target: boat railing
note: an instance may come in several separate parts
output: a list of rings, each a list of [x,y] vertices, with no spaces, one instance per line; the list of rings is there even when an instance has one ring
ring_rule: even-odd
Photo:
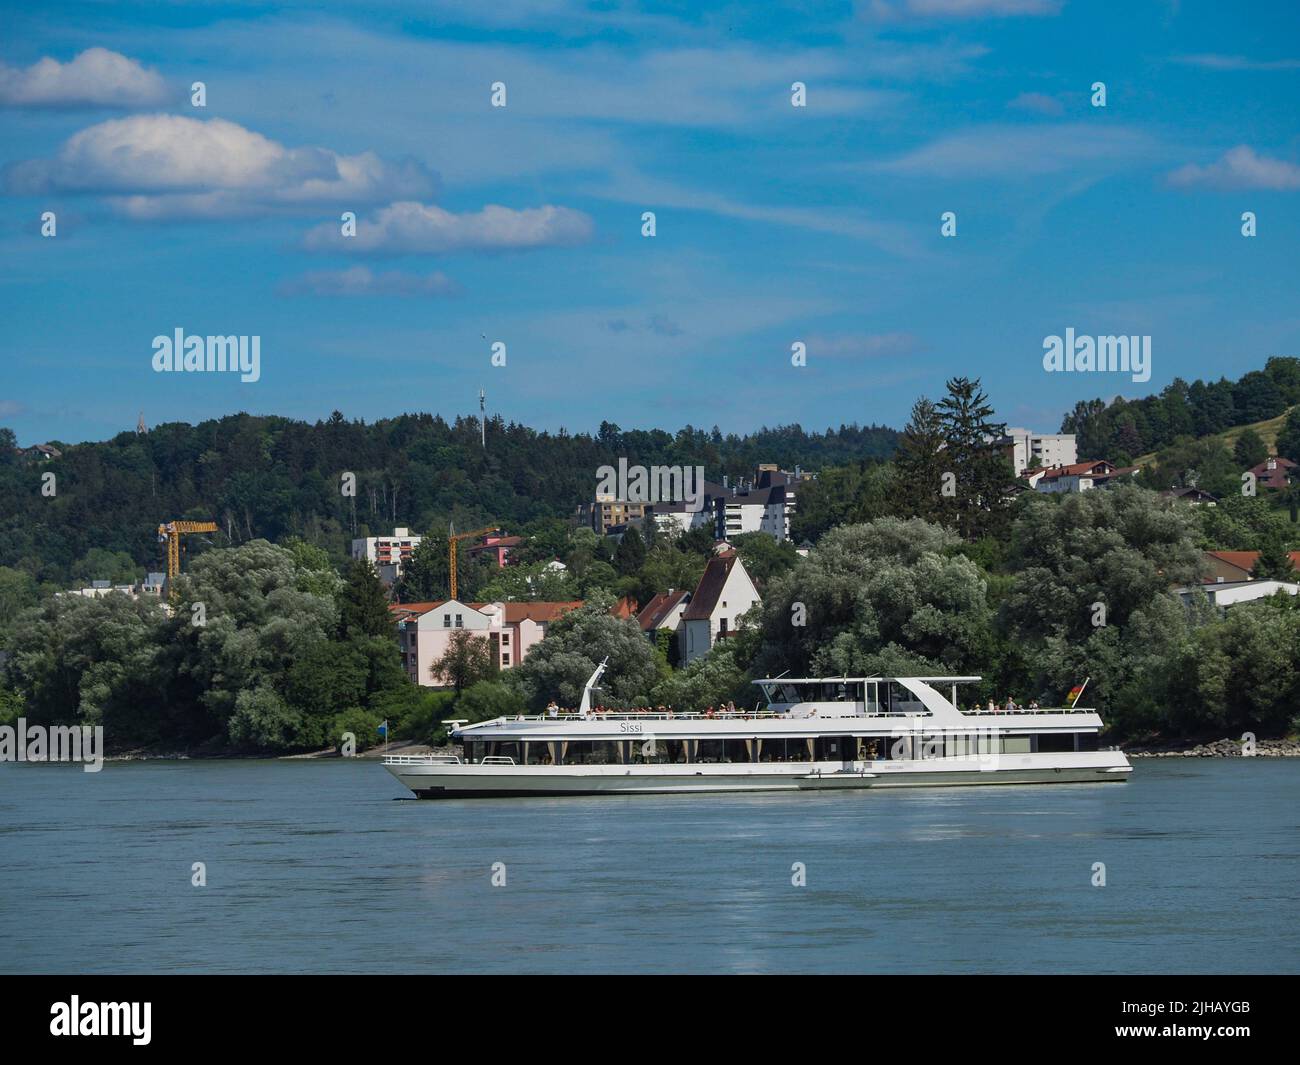
[[[513,766],[517,764],[513,757],[505,756],[487,756],[480,759],[478,764],[485,765]]]
[[[1021,715],[1095,713],[1095,709],[1085,708],[1043,708],[1031,709],[1017,706],[1017,709],[1008,711],[1000,708],[992,711],[982,708],[978,711],[968,710],[959,710],[963,715],[969,717],[981,716],[988,717],[997,717]]]
[[[407,755],[393,755],[385,756],[383,763],[388,765],[421,764],[419,765],[438,764],[457,765],[462,764],[461,758],[454,755],[422,754],[409,754]]]

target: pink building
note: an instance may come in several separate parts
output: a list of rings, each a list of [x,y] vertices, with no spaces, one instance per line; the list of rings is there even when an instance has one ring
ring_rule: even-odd
[[[396,605],[390,607],[397,620],[399,645],[404,666],[413,682],[428,687],[447,687],[431,675],[431,665],[446,653],[452,634],[465,628],[489,641],[495,661],[501,669],[508,669],[519,663],[535,645],[544,638],[550,623],[563,614],[582,605],[581,601],[557,602],[461,603],[454,600]]]
[[[523,542],[523,537],[517,536],[489,535],[484,538],[482,542],[468,549],[471,557],[487,556],[494,560],[498,568],[506,565],[510,550]]]

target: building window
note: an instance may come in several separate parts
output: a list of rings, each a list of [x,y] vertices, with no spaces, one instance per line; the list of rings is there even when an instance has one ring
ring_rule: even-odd
[[[444,628],[451,627],[451,615],[443,615],[443,622]]]
[[[510,636],[508,633],[501,633],[501,642],[503,646],[509,646]]]
[[[728,626],[727,619],[724,617],[719,619],[719,630],[720,634],[725,636],[728,630]]]
[[[455,628],[463,628],[463,615],[459,614],[455,614]]]
[[[511,664],[511,657],[509,652],[505,652],[502,657],[502,662],[503,666],[509,667]]]

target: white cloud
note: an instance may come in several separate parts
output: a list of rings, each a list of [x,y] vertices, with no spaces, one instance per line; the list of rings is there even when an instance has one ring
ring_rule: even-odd
[[[279,287],[283,295],[308,294],[334,296],[388,295],[414,297],[438,297],[458,295],[461,288],[442,272],[421,275],[397,271],[375,273],[365,266],[356,265],[341,271],[313,271],[288,281]]]
[[[1078,123],[1059,125],[1008,126],[983,126],[942,137],[900,157],[874,165],[872,169],[893,173],[943,178],[990,177],[1011,178],[1055,173],[1090,165],[1113,167],[1154,154],[1155,146],[1147,135],[1131,127]]]
[[[902,332],[893,332],[882,334],[842,333],[830,334],[812,334],[804,338],[810,360],[820,358],[857,360],[884,357],[898,357],[915,354],[921,348],[918,340],[913,334]]]
[[[1203,166],[1188,164],[1169,174],[1169,182],[1175,186],[1188,187],[1200,186],[1230,189],[1265,189],[1286,191],[1300,189],[1300,165],[1259,155],[1248,146],[1240,145],[1228,151],[1213,163]]]
[[[991,17],[1040,16],[1057,15],[1061,9],[1061,0],[871,0],[864,11],[868,16],[884,21],[908,19],[939,18],[971,19]]]
[[[1256,60],[1241,56],[1209,53],[1202,53],[1174,57],[1174,62],[1204,69],[1223,71],[1272,71],[1300,69],[1300,59]]]
[[[336,224],[320,224],[309,231],[303,241],[308,250],[382,255],[435,254],[466,250],[509,250],[584,243],[591,238],[594,227],[590,217],[579,211],[551,205],[517,210],[490,204],[478,212],[457,214],[432,205],[415,202],[396,202],[378,210],[372,219],[359,221],[355,237],[343,237]]]
[[[1064,107],[1060,100],[1052,96],[1035,92],[1026,92],[1018,95],[1008,103],[1008,108],[1052,116],[1063,114]]]
[[[0,106],[42,108],[106,107],[143,107],[163,102],[166,94],[165,82],[157,73],[146,69],[133,59],[101,47],[91,47],[65,64],[46,56],[28,68],[11,67],[0,62]]]
[[[29,160],[12,165],[6,172],[6,188],[14,193],[73,192],[104,194],[119,211],[136,218],[219,217],[300,208],[319,209],[320,204],[359,205],[431,193],[437,184],[433,174],[416,161],[388,162],[369,152],[348,156],[321,148],[291,148],[225,119],[202,120],[175,115],[153,114],[110,120],[80,131],[67,140],[53,158]]]

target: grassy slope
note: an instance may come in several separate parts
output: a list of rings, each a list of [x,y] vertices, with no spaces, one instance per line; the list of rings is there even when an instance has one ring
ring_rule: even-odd
[[[1261,437],[1271,453],[1276,454],[1276,439],[1293,407],[1288,409],[1275,418],[1247,425],[1235,426],[1221,433],[1212,435],[1209,439],[1217,439],[1223,442],[1230,452],[1238,439],[1247,429],[1254,429]],[[1154,464],[1158,454],[1153,452],[1141,456],[1134,460],[1135,465],[1149,466]]]

